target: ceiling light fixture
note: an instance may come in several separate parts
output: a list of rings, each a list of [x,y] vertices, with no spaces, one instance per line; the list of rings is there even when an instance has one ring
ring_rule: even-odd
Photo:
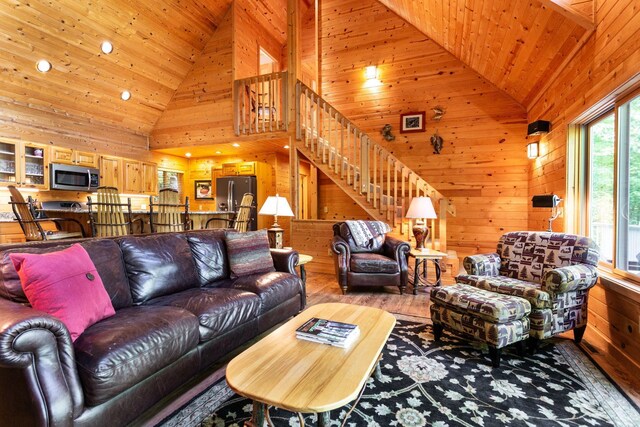
[[[132,96],[130,91],[126,90],[123,90],[120,96],[123,101],[128,101],[131,97]]]
[[[215,154],[222,154],[222,152],[220,151],[216,151]]]
[[[103,41],[101,44],[101,51],[106,54],[108,54],[112,53],[113,49],[113,44],[109,41]]]
[[[291,148],[288,146],[290,145],[286,145],[282,148],[287,149]]]
[[[378,79],[378,75],[377,66],[373,65],[365,67],[365,76],[367,80],[374,80]]]
[[[185,157],[189,158],[193,155],[189,152],[186,152],[185,155]]]
[[[238,147],[241,145],[237,143],[233,143],[232,146],[237,148]]]
[[[36,62],[36,69],[40,72],[45,73],[51,70],[52,68],[52,64],[48,61],[44,59],[41,59]]]

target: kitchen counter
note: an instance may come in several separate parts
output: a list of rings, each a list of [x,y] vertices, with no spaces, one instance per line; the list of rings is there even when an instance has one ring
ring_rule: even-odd
[[[189,215],[225,215],[229,214],[233,215],[236,213],[233,211],[211,211],[189,210]],[[87,213],[87,209],[67,208],[59,208],[57,209],[42,209],[38,210],[46,213],[50,212],[75,213]],[[148,214],[150,210],[146,209],[147,210],[132,210],[132,214]],[[13,213],[7,212],[7,214],[10,214],[10,217],[13,218]]]

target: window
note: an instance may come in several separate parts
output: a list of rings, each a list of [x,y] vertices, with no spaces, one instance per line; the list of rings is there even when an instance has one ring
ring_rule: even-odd
[[[178,191],[180,200],[183,198],[183,172],[178,172],[158,169],[158,189],[161,190],[166,188],[170,188]]]
[[[569,170],[569,179],[573,184],[573,191],[568,191],[577,199],[572,206],[577,210],[577,216],[586,209],[587,215],[576,219],[576,228],[586,233],[599,244],[601,251],[601,263],[621,275],[640,280],[640,94],[636,93],[630,97],[616,103],[613,108],[581,127],[582,131],[574,132],[576,142],[570,135],[569,156],[569,169],[575,162],[575,168],[582,172],[576,174]],[[582,144],[582,148],[571,148],[572,144]],[[584,183],[580,183],[581,175],[586,178]],[[571,155],[580,160],[573,162]]]

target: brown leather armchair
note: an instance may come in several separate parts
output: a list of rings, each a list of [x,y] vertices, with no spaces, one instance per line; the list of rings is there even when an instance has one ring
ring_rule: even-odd
[[[402,295],[408,283],[408,273],[407,256],[410,249],[409,243],[403,241],[387,235],[380,235],[370,240],[366,247],[357,246],[346,223],[341,222],[333,225],[334,236],[332,240],[332,248],[338,282],[344,295],[349,287],[367,286],[371,287],[390,286],[398,286]]]

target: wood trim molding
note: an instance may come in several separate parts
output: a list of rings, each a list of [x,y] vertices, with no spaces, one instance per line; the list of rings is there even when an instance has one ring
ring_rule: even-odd
[[[589,31],[593,30],[595,27],[595,19],[593,0],[588,2],[571,0],[539,0],[543,5],[548,7],[559,13]]]

